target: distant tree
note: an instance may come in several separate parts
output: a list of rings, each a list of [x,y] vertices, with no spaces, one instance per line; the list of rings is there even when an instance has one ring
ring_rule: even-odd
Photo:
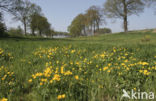
[[[71,35],[75,36],[79,36],[82,35],[83,32],[85,35],[85,29],[86,23],[85,24],[86,20],[86,19],[85,15],[81,14],[79,14],[79,15],[75,17],[71,24],[68,28],[68,32],[69,31]]]
[[[87,21],[86,23],[89,28],[90,26],[90,30],[94,30],[92,31],[94,32],[99,29],[99,27],[103,20],[102,17],[102,13],[100,7],[96,6],[92,6],[86,11],[86,15]]]
[[[154,11],[156,15],[156,5],[155,7],[156,3],[156,0],[145,0],[145,2],[148,7],[152,7],[154,10]]]
[[[38,13],[35,13],[31,15],[30,20],[30,28],[33,36],[34,35],[35,37],[35,32],[37,29],[39,25],[37,24],[39,24],[39,20],[40,16]]]
[[[5,34],[6,28],[6,27],[4,23],[3,24],[3,20],[2,13],[0,13],[0,37],[4,37],[6,33]]]
[[[10,13],[14,13],[15,11],[16,5],[17,7],[17,2],[22,1],[20,0],[0,0],[0,12],[5,11]]]
[[[21,21],[24,27],[24,32],[25,36],[27,32],[27,27],[30,21],[29,19],[32,14],[36,12],[41,12],[41,8],[38,6],[34,4],[33,4],[30,2],[26,0],[27,1],[20,1],[17,3],[16,12],[14,14],[14,19],[17,20]]]
[[[12,36],[20,37],[23,36],[23,31],[19,25],[17,28],[11,28],[8,30],[8,34]]]
[[[98,30],[96,30],[96,34],[103,34],[108,33],[112,33],[111,29],[109,28],[101,28]]]
[[[51,31],[50,36],[52,39],[55,33],[55,30],[51,28],[50,32]]]
[[[104,5],[104,12],[108,17],[113,18],[118,18],[123,19],[124,31],[127,32],[128,30],[128,18],[127,20],[128,16],[129,16],[133,14],[136,14],[137,15],[141,12],[143,12],[145,4],[144,5],[144,0],[107,0]]]
[[[43,16],[36,13],[32,14],[34,15],[31,15],[30,27],[33,35],[35,35],[35,31],[38,31],[40,36],[45,35],[46,35],[46,36],[51,34],[51,27],[50,29],[51,26],[46,17]]]
[[[6,29],[5,22],[4,24],[2,16],[4,11],[7,12],[11,13],[11,14],[15,13],[15,9],[17,5],[16,4],[16,3],[21,0],[0,0],[0,36],[4,36],[8,35],[5,33]]]

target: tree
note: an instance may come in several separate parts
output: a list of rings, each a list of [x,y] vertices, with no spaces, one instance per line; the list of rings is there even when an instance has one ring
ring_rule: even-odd
[[[104,5],[104,12],[108,17],[113,18],[118,18],[123,19],[124,31],[127,32],[128,30],[128,25],[127,27],[128,23],[128,18],[127,20],[128,16],[129,16],[133,14],[139,15],[138,14],[142,12],[143,12],[145,4],[144,5],[144,0],[107,0]]]
[[[103,22],[101,21],[105,21],[101,18],[103,17],[102,14],[101,9],[97,6],[91,6],[86,12],[85,14],[80,14],[74,18],[74,19],[71,24],[68,28],[68,30],[70,33],[71,34],[74,36],[87,35],[94,32],[94,34],[96,30],[99,30],[100,24]]]
[[[112,33],[112,32],[110,28],[101,28],[95,32],[97,33],[95,34],[103,34],[108,33]]]
[[[86,18],[84,14],[79,14],[79,15],[75,17],[71,24],[68,28],[68,30],[70,33],[71,34],[74,36],[79,36],[83,34],[85,34],[85,29],[86,25],[85,21],[86,23]]]
[[[51,30],[50,26],[51,26],[46,17],[43,16],[38,14],[39,13],[33,13],[35,14],[31,15],[30,27],[33,35],[35,35],[35,31],[38,31],[40,36],[44,35],[42,34],[46,35],[46,36],[51,34]]]
[[[99,30],[99,27],[103,19],[102,20],[102,16],[101,9],[97,6],[91,6],[87,11],[86,13],[87,23],[86,23],[89,28],[90,26],[90,30],[93,30],[94,33],[98,28]]]
[[[23,31],[19,25],[17,28],[11,28],[8,30],[8,34],[11,36],[20,37],[23,35]]]
[[[30,20],[31,18],[30,23],[30,28],[33,36],[34,35],[35,37],[35,30],[37,30],[39,22],[39,20],[38,20],[40,16],[38,13],[35,13],[31,15]]]
[[[0,36],[3,36],[1,37],[5,36],[6,27],[4,23],[3,24],[3,20],[2,13],[0,13]]]
[[[21,21],[24,27],[24,33],[26,36],[27,31],[27,27],[30,21],[30,19],[29,19],[32,14],[36,12],[40,12],[39,13],[41,12],[41,8],[38,6],[34,4],[33,4],[30,2],[26,0],[27,1],[20,1],[17,3],[17,7],[16,8],[15,7],[16,11],[14,14],[15,18],[14,16],[14,19],[17,20]]]
[[[10,13],[14,13],[15,9],[16,5],[17,7],[17,2],[22,1],[20,0],[0,0],[0,12],[5,11]]]
[[[146,5],[149,7],[150,7],[154,8],[155,12],[156,15],[156,5],[155,7],[156,3],[156,0],[145,0]]]

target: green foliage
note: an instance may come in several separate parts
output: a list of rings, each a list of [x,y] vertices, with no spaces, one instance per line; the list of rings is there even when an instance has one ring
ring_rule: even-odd
[[[4,37],[8,36],[6,33],[6,27],[4,23],[3,22],[2,13],[0,13],[0,37]]]
[[[0,37],[4,37],[8,36],[6,32],[6,28],[4,23],[0,22]]]
[[[23,31],[20,26],[17,28],[11,28],[8,30],[8,34],[11,36],[14,36],[19,37],[24,36]]]
[[[107,28],[101,28],[94,33],[99,34],[103,34],[108,33],[112,33],[111,29]]]
[[[78,36],[82,35],[83,32],[81,32],[85,30],[85,20],[86,22],[85,18],[86,20],[85,15],[81,14],[79,14],[79,15],[75,17],[71,24],[68,28],[68,30],[72,36]]]
[[[52,29],[49,27],[51,26],[46,17],[43,16],[36,13],[32,14],[34,15],[31,15],[30,27],[33,35],[35,35],[35,32],[38,31],[38,33],[40,36],[44,35],[48,36],[52,36],[51,33],[52,33]]]
[[[68,28],[68,32],[69,31],[71,35],[76,36],[86,35],[86,36],[90,34],[90,32],[94,32],[99,29],[100,24],[101,24],[103,19],[102,18],[101,9],[99,7],[95,6],[91,6],[86,12],[85,14],[80,14],[74,18],[74,19],[71,24]]]
[[[101,18],[103,17],[103,15],[101,11],[101,8],[97,6],[91,6],[86,12],[86,25],[91,29],[89,30],[93,30],[93,32],[94,32],[99,29],[100,24],[105,20]]]
[[[143,42],[149,42],[151,39],[150,35],[146,35],[140,40]]]
[[[24,33],[26,36],[27,32],[27,28],[30,22],[30,16],[35,13],[36,13],[40,14],[41,12],[41,8],[35,4],[34,4],[29,1],[22,1],[24,0],[17,2],[15,10],[16,12],[14,14],[14,20],[22,21],[20,22],[23,24],[24,28]]]

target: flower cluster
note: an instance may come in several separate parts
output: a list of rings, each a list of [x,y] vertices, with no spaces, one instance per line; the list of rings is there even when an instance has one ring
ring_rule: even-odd
[[[46,92],[50,94],[56,93],[55,94],[60,94],[65,93],[62,95],[58,95],[57,98],[58,100],[66,98],[64,94],[67,94],[74,97],[75,98],[80,95],[76,95],[75,92],[79,93],[86,92],[84,91],[89,89],[87,87],[93,88],[91,86],[99,88],[104,88],[104,75],[109,75],[111,78],[115,80],[115,84],[116,84],[118,88],[123,88],[123,87],[128,89],[132,88],[136,88],[141,85],[136,84],[137,82],[141,82],[150,78],[151,74],[155,72],[156,70],[156,63],[152,62],[142,61],[136,58],[134,53],[130,52],[125,48],[115,48],[115,47],[110,51],[104,51],[100,53],[96,53],[95,51],[92,51],[91,54],[88,54],[86,49],[76,49],[71,46],[67,46],[69,47],[65,47],[59,48],[60,47],[50,48],[41,48],[35,52],[34,56],[38,56],[37,58],[43,59],[47,61],[45,64],[45,69],[41,72],[34,73],[28,81],[30,84],[39,85],[39,87],[45,89],[45,88],[50,89],[54,92]],[[78,91],[80,90],[75,91],[76,88],[82,89],[83,87],[83,91]]]

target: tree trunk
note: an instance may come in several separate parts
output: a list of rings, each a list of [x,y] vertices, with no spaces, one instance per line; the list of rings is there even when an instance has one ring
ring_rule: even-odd
[[[27,27],[26,29],[27,25],[26,27],[26,21],[24,17],[23,21],[24,27],[24,33],[26,36],[27,32]]]
[[[94,25],[93,33],[95,36],[96,27],[95,22]]]
[[[32,35],[35,36],[34,29],[32,27]]]
[[[124,22],[124,32],[127,32],[128,31],[128,27],[127,14],[127,5],[125,0],[123,0],[124,10],[124,14],[123,18]]]
[[[39,35],[42,36],[42,32],[43,31],[39,30]]]

